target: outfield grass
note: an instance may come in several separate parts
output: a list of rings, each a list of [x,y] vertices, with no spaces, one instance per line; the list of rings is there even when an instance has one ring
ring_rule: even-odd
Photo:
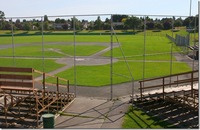
[[[110,40],[110,36],[108,35],[77,35],[76,38],[76,42],[108,42],[109,44]],[[37,36],[39,35],[34,36],[35,35],[31,36],[15,36],[13,42],[18,44],[31,43],[42,43],[42,36]],[[74,35],[73,37],[73,35],[47,35],[45,36],[44,37],[44,42],[73,42]],[[8,36],[3,36],[5,37],[0,37],[0,44],[11,44],[12,42],[12,37]]]
[[[110,65],[103,65],[99,66],[78,66],[76,67],[77,79],[77,85],[86,86],[100,86],[109,85],[110,83]],[[170,73],[170,63],[162,62],[147,62],[145,65],[145,78],[150,78],[162,76],[171,74]],[[117,84],[125,82],[131,81],[130,73],[129,72],[125,63],[121,61],[113,64],[113,73],[113,84]],[[143,78],[143,63],[141,62],[128,62],[130,66],[132,75],[133,75],[135,81],[140,80]],[[186,63],[173,63],[172,73],[174,74],[191,70]],[[73,67],[70,69],[57,74],[57,76],[69,79],[70,80],[70,84],[74,84],[74,69]],[[123,76],[118,76],[118,75],[122,75]]]
[[[144,51],[147,56],[146,55],[146,60],[171,60],[171,56],[169,55],[171,52],[171,47],[173,52],[181,51],[176,49],[178,48],[172,48],[172,44],[174,44],[170,42],[170,40],[165,37],[161,36],[147,36],[146,40],[145,49],[144,46],[144,37],[139,35],[134,35],[136,36],[118,36],[119,42],[121,42],[122,46],[122,48],[126,57],[131,60],[143,60],[144,58],[143,59]],[[122,57],[122,53],[120,48],[114,48],[113,51],[113,56],[116,57]],[[105,56],[109,56],[110,54],[110,52],[108,52],[103,55]],[[158,54],[163,54],[161,55],[156,55]],[[165,54],[168,53],[168,55]],[[175,60],[174,57],[173,60]]]
[[[173,125],[170,124],[166,122],[150,116],[146,114],[146,113],[141,110],[137,108],[133,107],[130,106],[130,107],[128,111],[125,115],[124,120],[122,126],[123,129],[157,129],[170,128],[174,128]]]

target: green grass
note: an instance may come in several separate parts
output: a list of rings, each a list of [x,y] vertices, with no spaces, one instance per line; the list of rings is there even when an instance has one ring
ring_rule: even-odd
[[[100,86],[109,85],[110,83],[110,65],[103,65],[99,66],[78,66],[76,67],[77,77],[77,85],[88,86]],[[145,78],[150,78],[162,76],[171,74],[170,73],[170,63],[166,62],[148,62],[144,65],[146,66],[145,73]],[[113,64],[113,73],[115,73],[113,76],[113,84],[117,84],[125,82],[131,81],[130,73],[129,72],[124,62],[121,61]],[[129,62],[130,68],[131,68],[131,72],[134,78],[134,80],[139,80],[143,78],[143,63],[141,62]],[[191,70],[186,63],[173,63],[172,69],[172,73],[178,73],[182,72],[189,71]],[[74,84],[74,69],[73,67],[70,69],[57,74],[57,76],[69,79],[70,80],[70,84]]]
[[[110,36],[108,35],[98,35],[100,36],[96,35],[77,35],[76,38],[76,42],[104,42],[109,43],[110,41]],[[42,36],[37,36],[39,35],[34,36],[34,35],[32,36],[15,36],[13,40],[13,42],[17,44],[32,43],[42,43]],[[47,35],[45,36],[44,37],[44,42],[73,42],[73,37],[74,39],[73,35]],[[12,42],[12,37],[8,36],[4,36],[6,37],[0,37],[0,44],[11,44]]]
[[[13,67],[13,66],[18,67],[26,67],[33,68],[40,71],[43,71],[43,63],[42,59],[38,60],[39,59],[12,59],[4,58],[0,58],[0,66],[4,66]],[[64,66],[64,65],[56,63],[55,62],[54,60],[44,60],[44,70],[45,72],[49,72],[55,70]]]
[[[152,61],[150,60],[157,61],[171,61],[171,55],[169,54],[162,53],[164,54],[154,54],[146,55],[145,58],[146,62],[148,60]],[[137,60],[141,60],[139,61],[143,60],[142,61],[144,60],[144,56],[142,55],[137,55],[133,56],[130,56],[126,57],[126,60],[131,60],[129,61],[134,60],[132,61]],[[172,57],[172,61],[176,61],[175,57]],[[125,59],[122,57],[121,57],[117,57],[121,60]]]
[[[63,57],[67,55],[69,55],[73,56],[74,54],[74,46],[72,45],[59,45],[61,44],[53,45],[46,45],[45,43],[44,48],[44,56],[47,57]],[[15,56],[35,56],[42,57],[42,45],[40,45],[36,44],[31,46],[15,47],[14,52],[15,52]],[[76,48],[76,55],[81,56],[88,56],[93,54],[106,48],[105,46],[89,45],[77,45]],[[6,49],[0,50],[0,56],[12,56],[13,51],[10,47],[9,49]],[[60,52],[62,53],[59,53]]]
[[[128,111],[125,115],[124,120],[122,126],[123,129],[159,129],[168,128],[172,128],[174,127],[170,124],[164,121],[159,120],[151,116],[150,116],[141,110],[137,108],[133,107],[130,106],[129,110]]]
[[[146,42],[146,46],[144,49],[144,37],[139,35],[134,35],[136,36],[118,36],[118,38],[122,45],[122,48],[126,57],[129,57],[129,59],[134,60],[143,60],[143,57],[144,51],[146,55],[152,55],[154,56],[147,56],[146,59],[147,60],[171,60],[171,59],[170,55],[166,55],[166,53],[171,53],[171,47],[173,52],[181,51],[176,49],[178,48],[172,48],[172,44],[168,38],[161,36],[147,36]],[[121,48],[115,48],[114,47],[113,52],[114,57],[122,57],[122,53],[120,49]],[[105,56],[109,56],[110,54],[110,52],[108,52],[103,55]],[[160,55],[161,53],[163,55]],[[174,57],[173,60],[175,60]],[[159,55],[157,55],[158,53]]]
[[[118,39],[130,66],[131,70],[134,80],[139,80],[143,78],[150,78],[168,75],[170,74],[170,63],[165,61],[171,61],[170,51],[171,52],[172,43],[165,36],[166,33],[171,33],[170,29],[169,31],[154,32],[150,31],[147,32],[148,34],[146,38],[146,46],[144,49],[144,39],[143,32],[141,32],[136,35],[117,35]],[[77,66],[77,84],[85,86],[102,86],[110,84],[110,65],[88,66]],[[15,56],[42,56],[42,45],[41,47],[42,36],[38,35],[30,35],[26,36],[14,36],[14,43],[18,43],[22,44],[29,43],[33,43],[35,46],[31,46],[17,47],[15,49]],[[124,61],[123,63],[122,53],[119,47],[113,49],[113,55],[115,58],[119,58],[119,62],[113,64],[113,83],[117,84],[130,81],[131,79],[130,74]],[[74,55],[74,50],[73,45],[67,45],[67,46],[59,44],[44,44],[45,56],[51,57],[52,56],[63,57],[67,55]],[[96,42],[101,43],[109,43],[111,39],[110,35],[76,35],[76,42],[78,43],[83,42],[92,43]],[[91,55],[105,48],[105,46],[96,45],[90,44],[92,45],[86,44],[88,45],[76,45],[76,55],[81,56],[86,56]],[[48,35],[44,35],[44,42],[69,42],[73,44],[74,35],[70,35],[60,34],[62,32],[58,32],[58,36],[55,31],[55,34]],[[176,58],[172,57],[173,63],[172,73],[177,73],[189,71],[192,69],[185,63],[181,63],[175,62]],[[16,65],[21,66],[27,65],[36,68],[42,68],[42,60],[22,60]],[[74,67],[69,69],[58,74],[58,76],[64,78],[69,79],[71,84],[74,84]],[[60,65],[51,60],[51,62],[45,62],[45,70],[54,70],[60,66]],[[0,44],[12,44],[12,37],[2,36],[0,39]],[[0,50],[0,56],[12,56],[12,49],[6,49],[4,50]],[[143,58],[144,50],[147,55],[145,58],[146,61],[145,66],[145,74],[143,77]],[[8,66],[13,64],[12,60],[9,59],[10,63],[5,64],[1,62],[0,65]],[[102,55],[105,56],[110,57],[110,53],[109,51]],[[173,52],[181,51],[174,47],[173,47]],[[52,50],[52,48],[62,52],[62,54]],[[113,42],[117,42],[115,35],[113,38]],[[31,32],[34,33],[39,33],[37,32]]]

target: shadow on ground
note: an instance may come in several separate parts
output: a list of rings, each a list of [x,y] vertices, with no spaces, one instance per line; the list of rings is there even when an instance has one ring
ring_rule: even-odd
[[[152,118],[157,119],[170,123],[173,127],[174,128],[199,128],[199,114],[197,110],[194,110],[194,109],[187,106],[168,101],[160,99],[161,100],[148,100],[141,102],[139,101],[135,103],[137,108],[144,110],[148,115],[152,116]]]
[[[69,108],[62,113],[56,120],[55,128],[104,128],[121,128],[122,121],[124,116],[128,109],[129,104],[128,101],[126,102],[119,100],[111,101],[95,99],[86,98],[80,99],[82,98],[77,98],[74,103],[71,104]]]

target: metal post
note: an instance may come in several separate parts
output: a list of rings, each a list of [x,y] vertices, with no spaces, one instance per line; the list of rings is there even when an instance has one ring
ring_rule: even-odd
[[[193,44],[195,48],[196,42],[196,23],[197,17],[195,15],[195,19],[194,32],[194,44]],[[196,50],[194,48],[193,50],[193,58],[192,71],[196,70],[195,69],[195,56],[196,52],[195,54]],[[196,56],[197,56],[197,55],[196,54]]]
[[[200,1],[198,1],[198,16],[199,14],[198,18],[200,18]],[[200,36],[198,32],[199,37],[198,35],[199,39],[198,41],[200,41]],[[200,25],[200,21],[200,20],[197,21],[199,21],[198,25]],[[198,57],[200,53],[199,52],[198,50]],[[199,29],[200,31],[200,26],[199,27],[198,31]],[[199,67],[199,63],[198,61],[198,65]],[[199,59],[198,58],[198,60],[199,60]],[[200,94],[200,91],[199,92]]]
[[[114,99],[113,98],[113,23],[112,14],[111,16],[111,38],[110,51],[111,49],[110,54],[110,63],[111,61],[110,68],[110,92],[111,96],[110,94],[110,100]]]
[[[146,16],[144,16],[144,47],[143,54],[144,52],[143,57],[143,81],[145,78],[145,71],[146,63],[145,65],[146,59]],[[144,81],[143,83],[143,88],[144,86]],[[144,89],[140,90],[143,91],[143,90]]]
[[[43,73],[45,71],[44,68],[45,68],[44,65],[44,24],[43,17],[41,17],[42,25],[42,67]]]
[[[77,78],[76,73],[77,75],[76,68],[76,30],[75,26],[76,28],[75,23],[75,16],[73,16],[73,30],[74,40],[73,38],[74,42],[74,88],[75,98],[76,96],[76,92],[77,82]]]
[[[191,11],[192,13],[191,9],[192,11],[192,0],[190,0],[190,9],[189,16],[191,16]]]
[[[198,1],[198,11],[199,17],[200,19],[200,1]],[[200,20],[199,19],[199,26],[200,25]],[[200,34],[199,36],[199,42],[200,40]],[[199,31],[200,30],[200,26],[199,27]],[[198,65],[199,67],[199,63],[198,61]],[[200,91],[198,91],[199,93],[200,95]],[[199,56],[199,51],[198,54]],[[198,32],[198,34],[199,34],[199,33]],[[199,46],[199,45],[198,44],[198,46]],[[199,73],[199,72],[198,71],[198,73]]]
[[[172,69],[173,65],[172,61],[173,59],[173,44],[174,44],[172,41],[171,47],[170,60],[170,86],[171,88],[172,76],[171,78],[172,73]],[[174,26],[174,22],[175,18],[173,15],[172,22],[172,39],[174,36],[174,31],[173,33]]]
[[[192,70],[191,75],[191,98],[193,95],[193,91],[194,79],[194,74],[193,76],[194,72]]]
[[[11,24],[12,38],[12,48],[13,62],[13,66],[16,66],[15,59],[15,51],[14,38],[14,28],[13,23],[11,18]]]

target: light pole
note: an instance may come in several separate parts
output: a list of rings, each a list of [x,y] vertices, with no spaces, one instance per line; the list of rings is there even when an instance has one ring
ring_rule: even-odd
[[[190,0],[190,11],[189,16],[191,16],[191,14],[192,10],[191,12],[192,6],[192,0]]]

